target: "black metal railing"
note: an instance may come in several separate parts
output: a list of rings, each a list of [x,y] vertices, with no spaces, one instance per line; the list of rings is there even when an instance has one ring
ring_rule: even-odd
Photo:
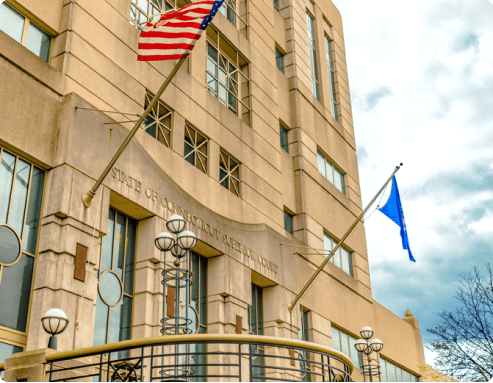
[[[45,380],[54,382],[61,381],[111,381],[115,382],[158,381],[251,381],[351,381],[352,363],[345,355],[330,348],[312,343],[280,338],[243,335],[233,335],[197,334],[146,338],[121,342],[78,350],[54,353],[47,356],[48,366]]]

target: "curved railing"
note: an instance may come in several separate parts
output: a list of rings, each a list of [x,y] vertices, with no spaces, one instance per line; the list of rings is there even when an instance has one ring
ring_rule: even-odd
[[[264,336],[213,334],[198,334],[194,335],[178,335],[137,339],[76,350],[52,353],[46,356],[48,367],[45,380],[57,381],[125,381],[233,381],[351,381],[350,376],[353,370],[353,363],[345,355],[328,347],[308,342]]]

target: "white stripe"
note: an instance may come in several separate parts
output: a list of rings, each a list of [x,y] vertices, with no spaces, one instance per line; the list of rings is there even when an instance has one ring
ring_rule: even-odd
[[[196,41],[196,39],[192,39],[187,37],[177,38],[166,38],[166,39],[158,37],[149,37],[147,38],[140,38],[139,40],[139,44],[142,43],[146,44],[161,43],[177,44],[184,43],[191,43],[192,41]]]
[[[200,30],[199,28],[191,27],[182,28],[178,27],[163,26],[161,27],[155,28],[152,26],[150,27],[146,27],[144,30],[145,32],[150,31],[164,32],[173,33],[189,33],[198,34]],[[145,37],[140,37],[143,38]]]
[[[138,53],[139,56],[148,55],[169,55],[190,53],[192,51],[189,49],[182,49],[164,50],[154,49],[152,50],[139,50]]]

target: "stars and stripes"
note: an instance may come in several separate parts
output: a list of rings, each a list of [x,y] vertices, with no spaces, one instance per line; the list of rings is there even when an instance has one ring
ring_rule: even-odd
[[[188,4],[177,10],[163,14],[159,20],[149,22],[145,27],[139,39],[139,44],[138,61],[155,61],[179,59],[188,56],[203,33],[208,26],[219,9],[225,0],[206,0]]]

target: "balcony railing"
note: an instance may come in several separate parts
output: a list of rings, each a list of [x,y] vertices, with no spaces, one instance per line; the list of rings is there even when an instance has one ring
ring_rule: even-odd
[[[251,381],[351,381],[350,376],[353,370],[353,363],[345,355],[328,347],[301,341],[264,336],[211,334],[196,334],[159,337],[137,339],[76,350],[46,354],[47,365],[45,381],[116,381],[120,382],[147,381]]]

